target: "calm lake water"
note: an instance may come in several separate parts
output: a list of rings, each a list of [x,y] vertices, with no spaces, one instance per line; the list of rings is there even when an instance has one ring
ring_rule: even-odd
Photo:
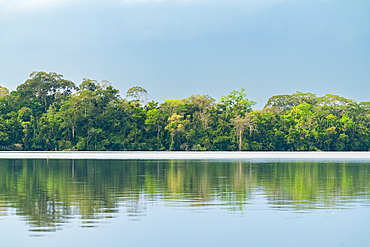
[[[7,246],[370,246],[370,162],[357,163],[348,161],[336,162],[274,162],[260,161],[249,162],[224,160],[214,161],[169,160],[165,161],[73,160],[4,160],[0,161],[0,246]]]

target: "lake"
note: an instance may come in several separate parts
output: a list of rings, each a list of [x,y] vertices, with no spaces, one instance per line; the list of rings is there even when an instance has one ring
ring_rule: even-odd
[[[257,159],[253,160],[138,160],[0,159],[0,246],[370,246],[370,161],[346,160],[294,160],[286,161]]]

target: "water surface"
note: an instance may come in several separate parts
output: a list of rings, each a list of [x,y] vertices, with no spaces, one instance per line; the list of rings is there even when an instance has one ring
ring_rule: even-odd
[[[370,218],[370,164],[365,162],[358,163],[346,161],[338,162],[264,162],[182,160],[147,161],[143,160],[0,160],[0,243],[4,246],[208,246],[370,246],[369,226]]]

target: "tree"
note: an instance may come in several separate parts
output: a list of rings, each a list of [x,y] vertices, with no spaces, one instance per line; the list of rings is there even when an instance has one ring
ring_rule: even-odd
[[[140,102],[141,103],[145,102],[147,100],[148,92],[143,88],[139,86],[136,86],[129,89],[126,94],[126,97],[131,98],[132,98],[136,101]]]
[[[36,102],[44,108],[42,112],[46,112],[50,105],[59,100],[63,100],[67,96],[71,94],[76,87],[74,83],[68,80],[63,79],[62,75],[52,72],[48,73],[44,72],[38,72],[36,71],[30,74],[31,79],[25,80],[27,81],[16,88],[18,92],[21,100],[32,104],[37,106]]]
[[[65,133],[71,133],[71,138],[69,138],[72,142],[74,141],[76,133],[77,122],[83,117],[83,115],[81,107],[81,100],[79,97],[75,96],[76,97],[71,97],[68,101],[64,102],[63,103],[59,111],[59,112],[56,113],[58,118],[61,119],[61,123],[60,127],[66,129]],[[86,109],[85,112],[86,114]]]
[[[313,106],[317,105],[318,101],[318,99],[316,95],[312,93],[304,93],[297,91],[297,92],[291,95],[280,95],[272,96],[268,101],[264,107],[264,109],[275,108],[279,109],[283,111],[291,110],[294,107],[299,105],[300,104],[306,103],[312,106]]]
[[[349,99],[347,99],[338,95],[326,94],[325,96],[318,98],[318,103],[321,105],[325,105],[334,107],[341,106],[345,106],[350,104],[357,103],[353,100]]]
[[[158,109],[152,109],[147,112],[147,119],[145,120],[145,124],[148,125],[155,125],[156,127],[157,137],[158,147],[160,147],[160,132],[162,128],[162,123],[163,123],[165,119],[164,117]]]
[[[84,148],[88,149],[89,140],[94,136],[96,137],[98,135],[102,132],[102,129],[98,128],[99,129],[92,128],[88,130],[88,134],[86,138],[86,147]],[[95,151],[96,149],[96,143],[95,145]]]
[[[18,121],[22,127],[23,129],[24,137],[22,138],[25,148],[28,149],[30,148],[31,133],[33,130],[33,134],[35,132],[35,128],[34,123],[35,121],[32,110],[28,108],[24,107],[22,107],[18,112]]]
[[[9,91],[6,87],[0,86],[0,97],[4,97],[8,95],[9,95]]]
[[[256,125],[252,122],[249,114],[247,112],[244,117],[242,117],[239,115],[238,114],[235,118],[231,119],[231,121],[234,127],[236,135],[238,136],[239,144],[239,151],[243,150],[242,149],[242,134],[245,128],[248,127],[251,135],[252,131],[255,131],[256,129]]]
[[[171,135],[171,140],[170,151],[172,150],[174,143],[174,137],[177,136],[175,135],[184,131],[184,120],[181,119],[184,117],[175,113],[168,119],[168,124],[165,128],[165,129],[170,131]]]
[[[244,111],[249,112],[252,110],[252,106],[256,104],[256,102],[247,99],[246,97],[246,93],[244,93],[245,89],[241,87],[241,91],[237,91],[235,90],[231,91],[229,95],[221,97],[220,103],[224,105],[228,108],[234,110]]]
[[[215,99],[212,98],[208,95],[204,95],[202,96],[198,94],[196,95],[192,95],[185,100],[189,101],[189,104],[195,108],[194,111],[193,117],[195,116],[199,117],[203,130],[204,130],[208,127],[209,121],[211,115],[209,111],[209,108],[214,106]]]
[[[159,108],[163,113],[165,115],[169,117],[173,115],[175,113],[179,114],[183,114],[185,112],[186,108],[184,101],[185,100],[173,99],[165,99],[164,103],[161,104]]]

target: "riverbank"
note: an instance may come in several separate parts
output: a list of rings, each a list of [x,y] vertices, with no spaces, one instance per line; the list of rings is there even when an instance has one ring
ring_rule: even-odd
[[[307,160],[316,159],[321,160],[325,159],[336,160],[370,160],[370,152],[162,152],[140,151],[131,151],[113,152],[109,151],[101,152],[89,151],[91,152],[76,151],[72,152],[68,151],[26,151],[12,152],[4,151],[0,153],[0,159],[81,159],[134,160],[170,160],[174,159],[189,160],[220,160],[224,159],[239,160],[252,160],[257,159],[276,160]]]

